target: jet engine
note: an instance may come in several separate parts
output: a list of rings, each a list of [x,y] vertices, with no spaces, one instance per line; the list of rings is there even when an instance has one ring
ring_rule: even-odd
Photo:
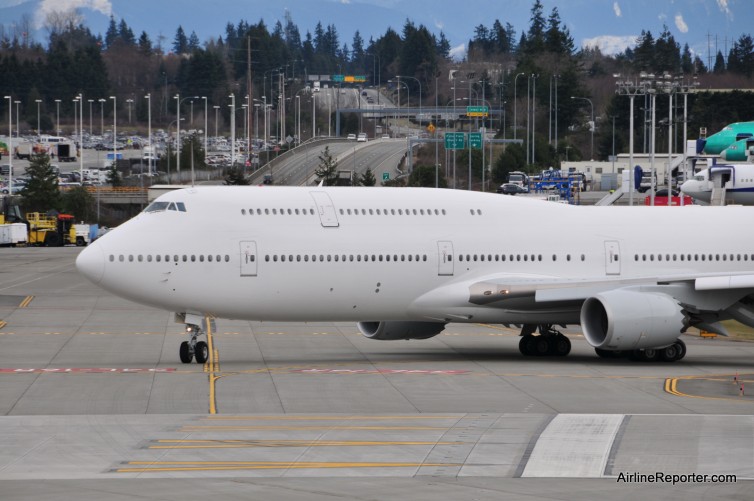
[[[359,322],[358,327],[361,333],[366,337],[371,339],[382,340],[421,339],[428,339],[438,334],[444,330],[446,323],[430,322],[394,321],[369,321],[367,322]]]
[[[608,350],[629,350],[649,348],[658,348],[670,345],[679,337],[687,325],[687,319],[677,301],[667,294],[626,290],[614,290],[598,294],[586,300],[582,307],[580,316],[582,329],[586,339],[593,347]]]

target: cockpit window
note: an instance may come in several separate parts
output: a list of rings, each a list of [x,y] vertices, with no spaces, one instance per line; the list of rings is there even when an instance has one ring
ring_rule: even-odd
[[[167,202],[155,201],[144,209],[144,212],[159,212],[167,210],[168,206],[171,202]]]
[[[185,204],[181,202],[155,201],[144,209],[144,212],[160,212],[168,210],[175,211],[186,212]]]

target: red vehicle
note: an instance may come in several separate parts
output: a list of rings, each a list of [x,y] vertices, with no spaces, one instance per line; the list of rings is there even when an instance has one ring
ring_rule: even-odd
[[[667,206],[670,198],[670,205],[675,206],[681,206],[681,198],[680,193],[676,190],[672,190],[672,196],[668,197],[668,189],[660,189],[655,194],[655,206]],[[693,205],[693,199],[687,195],[683,195],[683,205]],[[645,196],[645,205],[651,205],[651,196]]]

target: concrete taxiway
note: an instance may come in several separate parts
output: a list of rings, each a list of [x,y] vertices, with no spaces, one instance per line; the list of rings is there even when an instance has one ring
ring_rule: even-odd
[[[0,491],[3,499],[129,499],[271,498],[278,499],[384,499],[409,496],[413,499],[499,499],[503,496],[556,499],[612,497],[626,499],[658,491],[669,497],[754,496],[754,343],[684,336],[689,351],[684,361],[668,364],[598,359],[576,329],[567,330],[574,349],[567,358],[525,358],[519,354],[517,331],[499,326],[450,324],[442,335],[423,341],[382,342],[367,340],[349,323],[286,324],[218,320],[211,336],[212,356],[206,364],[180,364],[177,348],[186,335],[171,313],[140,306],[115,297],[86,282],[74,269],[77,248],[0,249]],[[736,475],[737,482],[631,482],[627,474]]]

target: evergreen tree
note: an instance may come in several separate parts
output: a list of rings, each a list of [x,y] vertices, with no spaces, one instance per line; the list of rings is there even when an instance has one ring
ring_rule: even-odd
[[[358,185],[362,186],[371,187],[376,185],[376,178],[370,167],[368,167],[365,171],[360,177],[358,181]]]
[[[407,186],[412,187],[435,187],[436,179],[436,167],[434,166],[418,165],[413,168],[408,180]],[[438,180],[440,188],[447,188],[447,182],[443,176],[440,176]]]
[[[106,177],[107,183],[114,187],[119,187],[123,186],[123,181],[120,173],[117,169],[115,162],[107,171]]]
[[[559,54],[569,55],[573,53],[574,47],[574,43],[569,31],[567,28],[561,27],[561,22],[557,7],[553,7],[548,22],[548,26],[545,35],[545,47],[547,51]]]
[[[83,186],[78,186],[66,191],[62,196],[62,205],[65,212],[73,215],[76,221],[89,221],[93,220],[95,200],[91,193]]]
[[[129,46],[133,46],[137,43],[133,32],[127,24],[124,19],[121,19],[118,28],[118,32],[119,38],[125,45]]]
[[[60,194],[58,186],[58,178],[50,163],[50,157],[45,154],[31,156],[30,165],[26,169],[26,174],[29,179],[22,189],[20,190],[20,194],[23,198],[23,204],[27,211],[32,212],[46,212],[53,209],[60,210]]]
[[[183,26],[179,26],[176,32],[173,44],[173,51],[177,54],[182,54],[187,53],[188,49],[188,40],[182,27]]]
[[[192,31],[192,32],[188,40],[188,52],[192,52],[199,49],[200,47],[200,42],[198,37],[195,31]]]
[[[224,184],[227,185],[245,186],[250,184],[248,179],[245,176],[242,169],[238,167],[231,167],[226,170],[224,177]]]
[[[145,31],[142,31],[139,40],[138,44],[139,48],[139,52],[143,55],[148,57],[152,55],[153,53],[152,43],[148,35]]]
[[[683,49],[681,56],[681,69],[682,73],[686,74],[690,74],[695,73],[694,68],[694,62],[690,50],[688,43],[685,43]]]
[[[439,57],[445,59],[449,58],[450,54],[450,49],[451,49],[449,40],[446,37],[443,31],[441,31],[438,39],[436,45],[435,49]]]
[[[636,71],[650,71],[654,68],[655,54],[655,42],[651,32],[642,30],[641,35],[637,38],[634,52],[634,63]]]
[[[358,30],[357,30],[354,35],[351,47],[351,62],[355,70],[356,69],[362,69],[364,64],[364,59],[365,55],[363,43],[363,40]]]
[[[319,180],[324,182],[324,186],[332,186],[336,185],[338,176],[337,169],[337,162],[331,154],[329,150],[329,146],[326,146],[319,157],[320,163],[315,172],[316,175]]]
[[[525,170],[525,153],[522,146],[518,144],[509,144],[495,162],[492,171],[492,178],[495,183],[501,184],[507,182],[508,178],[508,173],[514,171],[521,171]]]
[[[750,77],[754,72],[754,41],[750,35],[745,34],[735,41],[729,53],[728,60],[728,71]]]
[[[108,28],[105,35],[105,44],[108,49],[112,48],[118,39],[119,35],[118,28],[113,15],[111,15],[109,23]]]
[[[717,74],[721,74],[726,71],[726,67],[724,58],[721,52],[719,50],[716,55],[715,62],[713,68],[713,73]]]
[[[536,0],[531,10],[531,18],[529,30],[526,37],[526,44],[521,47],[529,54],[537,54],[541,52],[545,49],[545,31],[546,23],[544,17],[542,4],[540,0]]]

